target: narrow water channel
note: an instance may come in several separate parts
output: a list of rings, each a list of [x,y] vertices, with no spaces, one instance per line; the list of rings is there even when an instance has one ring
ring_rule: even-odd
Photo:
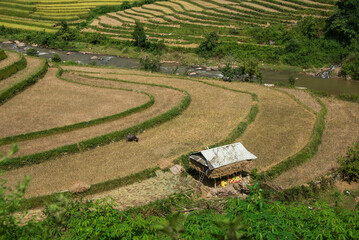
[[[349,81],[339,78],[335,78],[323,79],[304,74],[282,71],[262,70],[264,83],[280,83],[288,86],[288,79],[291,75],[298,79],[296,81],[296,86],[324,92],[335,95],[343,93],[355,94],[359,94],[359,82]],[[77,52],[69,52],[58,50],[43,48],[39,47],[35,47],[39,53],[39,57],[49,59],[56,53],[60,56],[63,61],[72,61],[84,64],[92,63],[101,66],[111,66],[134,69],[140,68],[139,60],[135,59],[106,55]],[[171,74],[179,74],[177,75],[188,74],[192,77],[202,77],[217,78],[221,77],[221,72],[210,70],[204,67],[197,66],[193,67],[180,66],[172,64],[162,64],[161,68],[161,72]],[[29,46],[19,47],[15,44],[5,43],[0,43],[0,48],[17,51],[24,53]]]

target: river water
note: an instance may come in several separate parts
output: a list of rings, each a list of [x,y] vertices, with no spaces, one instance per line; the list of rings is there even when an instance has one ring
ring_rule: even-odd
[[[288,79],[291,75],[298,79],[296,81],[296,86],[324,92],[335,95],[343,93],[355,94],[359,94],[359,82],[347,81],[341,78],[335,78],[323,79],[304,74],[284,71],[262,70],[264,83],[280,83],[288,86]],[[38,47],[33,47],[38,50],[39,57],[49,59],[56,53],[60,56],[63,61],[74,61],[83,64],[95,63],[98,66],[113,66],[125,68],[136,69],[140,68],[139,60],[135,59],[106,55],[77,52],[69,52]],[[222,74],[218,71],[214,71],[205,67],[197,66],[188,67],[164,63],[161,67],[161,72],[171,74],[175,74],[180,75],[187,74],[192,77],[199,77],[220,78]],[[4,43],[0,43],[0,48],[13,50],[25,53],[27,48],[32,46],[17,47],[17,44]],[[90,59],[94,57],[98,59]]]

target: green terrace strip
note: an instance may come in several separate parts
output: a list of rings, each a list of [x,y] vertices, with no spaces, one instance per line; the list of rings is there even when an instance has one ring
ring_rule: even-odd
[[[151,178],[156,176],[155,172],[160,169],[157,167],[155,168],[147,169],[127,176],[91,185],[91,188],[87,191],[82,193],[74,194],[67,192],[65,194],[74,198],[81,198],[86,196],[103,192],[111,190],[117,188],[125,186]],[[53,202],[57,196],[64,193],[56,193],[52,194],[46,195],[24,199],[22,201],[22,209],[25,210],[40,207],[44,205],[44,202]]]
[[[43,60],[43,63],[34,74],[12,85],[1,91],[0,92],[0,105],[1,105],[5,102],[10,99],[18,93],[37,82],[37,80],[43,77],[47,71],[48,67],[48,64],[46,60]],[[27,60],[24,57],[25,61]]]
[[[6,59],[7,57],[7,56],[4,50],[2,49],[0,49],[0,61]]]
[[[152,118],[141,123],[125,129],[119,131],[115,131],[107,134],[86,140],[82,141],[78,143],[67,145],[50,150],[29,155],[15,158],[11,158],[7,160],[0,163],[0,169],[7,170],[18,168],[29,165],[38,164],[42,162],[50,160],[60,156],[64,154],[76,153],[81,151],[88,150],[114,142],[123,140],[127,135],[140,132],[147,129],[152,128],[170,120],[181,114],[190,104],[191,100],[191,96],[187,91],[169,86],[156,84],[144,83],[137,83],[140,84],[161,87],[167,88],[179,91],[185,93],[184,98],[174,107],[168,111],[158,116]],[[133,82],[114,79],[102,78],[96,78],[98,79],[116,81],[120,81],[124,82],[133,83]],[[92,76],[87,76],[90,78]]]
[[[1,69],[0,70],[0,80],[2,80],[9,77],[14,74],[23,69],[27,66],[27,62],[24,56],[21,53],[21,56],[19,60]]]
[[[312,135],[311,139],[302,150],[292,156],[281,162],[276,165],[267,171],[262,173],[258,175],[258,180],[270,180],[275,178],[294,167],[298,166],[307,161],[317,153],[318,148],[321,143],[322,136],[325,128],[325,118],[327,111],[327,109],[325,105],[320,99],[316,97],[312,94],[312,95],[318,102],[321,106],[321,111],[317,114],[317,118],[314,126]]]
[[[85,121],[65,126],[57,127],[45,130],[33,132],[12,136],[7,137],[0,139],[0,145],[2,145],[16,142],[38,138],[61,133],[72,131],[77,129],[84,128],[100,124],[106,122],[116,120],[144,110],[150,107],[154,104],[155,100],[154,96],[149,93],[141,91],[137,91],[132,89],[120,88],[105,87],[101,87],[89,84],[81,83],[63,78],[61,75],[63,71],[60,67],[57,73],[57,77],[63,80],[77,84],[94,87],[101,88],[113,89],[127,91],[132,91],[147,95],[149,97],[149,101],[141,105],[127,110],[123,112],[108,116],[88,121]]]

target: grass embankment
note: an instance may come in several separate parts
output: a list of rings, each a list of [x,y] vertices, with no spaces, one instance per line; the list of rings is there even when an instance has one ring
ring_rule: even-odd
[[[48,68],[48,64],[46,60],[42,60],[35,58],[26,56],[25,58],[28,64],[26,68],[20,71],[7,79],[2,80],[0,83],[0,105],[7,101],[23,90],[37,82],[37,80],[43,77],[46,73]]]
[[[194,81],[178,80],[161,75],[147,74],[142,76],[143,72],[95,68],[95,72],[101,71],[101,76],[116,78],[137,82],[145,82],[153,84],[169,84],[174,87],[187,89],[192,96],[192,104],[179,116],[152,129],[146,130],[139,135],[140,141],[136,143],[127,143],[122,141],[109,144],[102,147],[69,156],[65,156],[44,163],[6,172],[3,176],[8,179],[9,184],[13,184],[27,174],[32,177],[32,184],[29,189],[29,196],[42,195],[67,189],[75,182],[82,181],[92,184],[106,181],[111,179],[118,178],[156,166],[159,159],[170,159],[187,152],[217,142],[226,137],[247,114],[251,105],[251,96],[214,87]],[[106,75],[106,71],[117,73]],[[219,115],[217,109],[222,109]],[[217,93],[221,96],[219,100]],[[227,121],[223,122],[224,117]]]

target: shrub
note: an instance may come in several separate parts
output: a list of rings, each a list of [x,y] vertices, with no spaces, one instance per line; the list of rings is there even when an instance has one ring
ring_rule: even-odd
[[[294,87],[295,85],[296,80],[294,76],[290,76],[288,80],[289,83],[291,87]]]
[[[348,57],[344,62],[342,66],[342,71],[344,75],[347,75],[351,76],[354,80],[359,80],[359,52],[356,52]]]
[[[61,62],[62,62],[62,61],[61,57],[57,54],[54,54],[53,58],[52,56],[52,61],[54,62],[58,62],[56,63]]]
[[[38,53],[36,49],[32,48],[31,48],[27,50],[26,53],[27,55],[32,56],[38,56]]]
[[[340,165],[339,169],[338,171],[344,180],[350,182],[355,181],[356,183],[359,179],[359,143],[358,143],[353,147],[349,148],[345,157],[343,157],[338,160]]]
[[[160,64],[160,59],[157,57],[146,56],[140,59],[141,68],[147,71],[155,72],[159,72],[160,70],[161,62]]]

